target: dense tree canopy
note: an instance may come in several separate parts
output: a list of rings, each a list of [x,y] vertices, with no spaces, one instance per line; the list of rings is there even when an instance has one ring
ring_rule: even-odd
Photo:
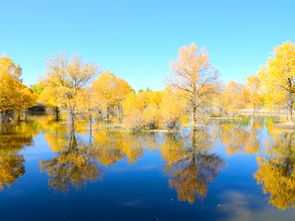
[[[22,83],[20,79],[21,75],[21,69],[18,65],[17,67],[12,60],[8,58],[0,58],[0,111],[2,116],[2,120],[6,121],[9,120],[9,115],[13,112],[19,112],[25,110],[30,107],[34,106],[36,99],[36,97],[29,88]]]
[[[106,112],[108,121],[110,117],[111,113],[117,111],[121,119],[122,115],[122,102],[128,94],[132,92],[132,88],[131,87],[124,79],[115,77],[115,74],[107,72],[103,72],[97,79],[93,81],[92,86],[93,94],[94,94],[97,105],[101,109]]]
[[[269,58],[266,65],[262,66],[258,74],[261,80],[262,90],[265,95],[265,98],[267,103],[275,106],[279,105],[288,106],[288,119],[293,121],[292,113],[292,109],[294,105],[295,83],[295,44],[289,41],[275,48],[273,58]]]

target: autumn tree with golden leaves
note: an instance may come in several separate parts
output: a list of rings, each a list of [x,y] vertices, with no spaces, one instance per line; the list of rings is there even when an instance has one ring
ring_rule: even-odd
[[[103,72],[99,77],[92,82],[92,86],[93,96],[94,101],[100,109],[106,112],[108,122],[110,122],[110,118],[113,113],[117,113],[121,122],[122,119],[122,102],[128,94],[132,92],[132,88],[124,79],[116,77],[114,73],[107,72]]]
[[[65,54],[59,54],[48,60],[47,65],[48,70],[44,81],[49,90],[53,90],[53,92],[59,96],[57,101],[58,105],[62,107],[69,114],[72,125],[74,124],[77,113],[77,98],[79,93],[83,88],[88,87],[91,81],[98,73],[98,68],[96,65],[90,64],[84,62],[81,57],[75,56],[70,57]]]
[[[171,65],[173,73],[172,77],[169,81],[171,86],[181,92],[186,99],[190,107],[190,112],[192,115],[192,120],[194,126],[197,121],[197,116],[206,106],[212,99],[216,91],[215,86],[217,80],[218,74],[217,70],[213,68],[210,62],[209,56],[207,52],[201,49],[198,50],[198,47],[193,43],[189,46],[184,46],[179,49],[178,54],[178,58]]]
[[[20,78],[21,76],[21,69],[18,65],[17,67],[12,60],[8,58],[0,58],[0,110],[2,118],[2,121],[9,121],[12,116],[16,113],[20,117],[21,112],[34,105],[36,100],[36,97],[28,87],[23,84]]]
[[[284,106],[279,107],[287,107],[288,110],[287,115],[287,120],[293,121],[293,117],[292,110],[294,106],[295,84],[295,44],[290,41],[288,41],[279,46],[274,49],[273,57],[268,59],[267,64],[261,67],[258,75],[261,81],[261,89],[265,96],[265,100],[267,104],[283,104]]]
[[[233,118],[237,112],[241,109],[246,108],[249,103],[249,99],[248,92],[245,85],[232,81],[227,84],[225,89],[222,93],[221,97],[223,105],[226,111],[233,114]]]
[[[259,91],[261,82],[258,76],[248,76],[247,79],[246,87],[248,99],[249,104],[252,109],[253,107],[253,115],[257,114],[256,113],[256,109],[263,104],[263,97],[261,93]]]

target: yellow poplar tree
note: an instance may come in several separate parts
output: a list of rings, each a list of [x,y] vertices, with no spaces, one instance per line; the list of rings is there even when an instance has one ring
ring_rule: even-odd
[[[132,90],[131,86],[125,80],[121,78],[117,78],[115,74],[114,73],[104,72],[97,79],[93,81],[92,85],[92,89],[94,94],[95,100],[100,107],[107,112],[107,117],[109,122],[111,113],[110,112],[117,108],[119,113],[119,118],[121,119],[122,112],[122,108],[121,104],[124,99]]]
[[[160,105],[161,122],[164,127],[169,129],[173,129],[179,126],[181,118],[185,115],[186,105],[186,100],[185,100],[176,92],[171,89],[171,88],[167,87],[163,92],[163,93]]]
[[[0,69],[2,73],[4,72],[8,73],[7,72],[12,76],[12,78],[18,81],[21,81],[21,74],[22,70],[21,67],[15,64],[12,59],[4,57],[1,57],[0,60]]]
[[[163,91],[153,91],[147,90],[149,91],[144,91],[137,93],[130,93],[123,102],[123,107],[124,119],[123,123],[127,128],[138,129],[154,129],[159,128],[161,121],[160,105],[161,106]]]
[[[172,63],[173,76],[170,81],[170,86],[182,92],[185,97],[189,102],[192,115],[193,125],[195,125],[197,118],[197,113],[205,110],[202,110],[210,102],[213,96],[211,95],[216,92],[215,85],[218,75],[217,71],[211,66],[208,54],[203,50],[198,50],[197,46],[193,43],[189,46],[185,46],[181,48],[178,53],[178,59]]]
[[[92,127],[97,109],[97,108],[94,95],[93,90],[92,88],[84,88],[78,93],[77,100],[78,100],[77,105],[78,112],[82,115],[82,118],[86,119],[89,124],[89,130],[91,134],[92,132]]]
[[[20,79],[21,71],[20,67],[14,65],[13,61],[7,58],[1,58],[0,61],[0,111],[2,114],[2,120],[6,120],[8,114],[14,112],[20,112],[28,108],[33,106],[36,100],[36,97],[28,87],[23,84]]]
[[[143,127],[144,125],[144,120],[142,116],[143,111],[147,105],[146,100],[145,94],[143,93],[135,94],[137,93],[133,92],[129,94],[128,94],[124,100],[122,104],[123,108],[123,114],[124,116],[123,123],[126,128],[138,129]]]
[[[263,103],[263,98],[261,94],[259,92],[260,85],[261,83],[260,79],[256,76],[248,76],[247,78],[246,89],[248,90],[249,100],[250,105],[253,109],[253,115],[255,115],[257,107]]]
[[[228,83],[225,89],[222,93],[221,97],[223,105],[226,111],[229,112],[233,113],[233,118],[238,111],[239,110],[245,108],[249,102],[249,99],[248,92],[246,89],[245,85],[232,81]]]
[[[261,81],[262,90],[265,95],[265,99],[267,103],[284,103],[287,107],[288,111],[287,116],[287,120],[293,120],[292,114],[292,110],[294,105],[295,83],[295,44],[290,41],[288,41],[275,48],[273,57],[268,59],[267,64],[261,67],[258,73]]]
[[[98,69],[96,65],[88,64],[83,62],[81,58],[77,56],[70,57],[64,54],[60,54],[50,59],[47,64],[48,66],[48,71],[46,77],[44,81],[49,90],[53,93],[58,94],[59,99],[57,101],[59,106],[63,108],[69,113],[71,122],[73,125],[74,123],[77,112],[77,98],[79,91],[88,86],[88,84],[98,73]]]

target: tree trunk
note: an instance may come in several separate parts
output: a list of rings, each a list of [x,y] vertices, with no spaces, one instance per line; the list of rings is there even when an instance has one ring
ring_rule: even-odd
[[[93,125],[93,120],[92,116],[90,117],[89,118],[89,145],[92,146],[92,139]]]
[[[71,128],[70,134],[69,145],[69,151],[77,149],[77,147],[78,147],[76,138],[75,133],[75,128]]]
[[[1,111],[1,121],[3,124],[4,120],[4,113],[5,112]]]
[[[292,111],[294,102],[294,98],[293,93],[289,92],[288,95],[289,100],[288,101],[288,107],[287,120],[293,121],[293,116]]]
[[[17,111],[17,121],[20,122],[21,120],[21,111]]]
[[[193,119],[192,118],[193,122],[193,127],[195,127],[197,120],[197,118],[196,113],[197,115],[196,111],[197,113],[197,109],[194,105],[193,110],[193,117],[192,115]]]
[[[192,132],[192,148],[196,148],[196,135],[197,129],[194,125]]]
[[[93,121],[93,117],[91,116],[89,116],[89,131],[91,136],[92,134],[92,129]]]
[[[292,160],[293,158],[291,157],[292,151],[292,133],[290,132],[288,132],[286,136],[285,134],[286,145],[285,149],[289,152],[288,153],[285,159],[284,166],[284,176],[289,177],[291,176],[292,172],[292,165],[294,164],[294,160]]]
[[[55,107],[55,121],[59,121],[60,119],[60,111],[58,107]]]
[[[71,108],[70,112],[70,116],[71,126],[73,129],[75,125],[75,119],[76,115],[75,110],[74,108]]]
[[[10,111],[2,111],[1,114],[1,119],[2,123],[9,123],[11,121],[10,116],[11,118],[12,112]]]
[[[234,112],[232,116],[233,120],[235,117],[236,113]]]
[[[71,127],[74,128],[75,124],[75,117],[72,113],[71,115]]]
[[[27,122],[28,120],[28,111],[26,109],[24,112],[25,121]]]
[[[119,105],[118,109],[119,113],[119,123],[122,123],[123,119],[123,111],[121,106]]]
[[[294,88],[292,80],[292,78],[288,78],[288,110],[287,117],[288,115],[287,119],[293,121],[292,111],[294,102]]]
[[[111,111],[109,106],[108,108],[107,106],[107,122],[109,125],[110,121],[110,111]]]

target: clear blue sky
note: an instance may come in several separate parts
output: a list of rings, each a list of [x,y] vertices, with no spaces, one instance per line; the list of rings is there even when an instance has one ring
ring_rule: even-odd
[[[226,82],[232,79],[243,83],[247,75],[256,73],[260,65],[264,64],[274,47],[288,40],[295,41],[295,0],[270,1],[258,0],[231,0],[206,0],[201,1],[195,0],[188,1],[184,0],[175,1],[171,0],[107,0],[103,1],[95,0],[72,1],[58,0],[30,0],[8,1],[0,0],[0,53],[4,52],[23,68],[23,79],[26,84],[32,84],[38,82],[38,76],[44,74],[46,59],[59,52],[79,53],[87,60],[99,64],[102,70],[108,70],[127,80],[136,89],[144,88],[161,89],[165,86],[165,78],[170,74],[169,63],[177,57],[177,52],[180,47],[194,42],[201,47],[205,46],[209,52],[212,64],[220,71],[222,79]]]

